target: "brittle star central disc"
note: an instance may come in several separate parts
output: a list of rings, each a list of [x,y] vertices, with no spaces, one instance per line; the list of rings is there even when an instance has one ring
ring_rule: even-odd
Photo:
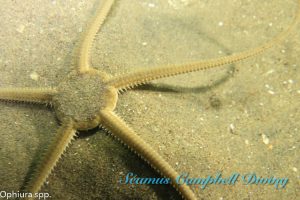
[[[77,129],[82,130],[86,130],[94,128],[100,124],[101,120],[100,111],[106,109],[112,110],[115,108],[117,100],[117,91],[114,89],[107,86],[103,77],[96,73],[87,73],[85,74],[71,73],[66,80],[61,83],[58,87],[58,93],[54,96],[53,101],[55,111],[59,120],[63,121],[67,119],[72,119],[75,123]]]

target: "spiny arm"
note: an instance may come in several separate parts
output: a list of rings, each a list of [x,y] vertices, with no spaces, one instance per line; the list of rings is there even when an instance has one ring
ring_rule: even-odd
[[[52,98],[57,92],[55,89],[51,88],[0,88],[0,100],[11,101],[31,102],[34,103],[48,103],[50,102]]]
[[[114,2],[114,0],[105,0],[104,5],[99,5],[99,7],[96,12],[96,16],[95,17],[91,23],[88,30],[86,32],[81,45],[80,49],[79,62],[78,61],[79,72],[83,73],[89,70],[90,66],[90,52],[92,44],[96,34],[100,28],[109,12]]]
[[[173,186],[180,193],[184,199],[193,200],[191,199],[196,199],[193,192],[188,186],[184,184],[179,186],[176,182],[176,177],[178,177],[178,173],[148,144],[141,138],[131,129],[130,129],[127,124],[114,113],[110,111],[102,111],[101,114],[102,120],[103,120],[101,124],[111,132],[116,138],[120,140],[127,145],[130,149],[136,153],[163,176],[167,178],[170,178]]]
[[[59,128],[57,133],[54,139],[47,150],[41,161],[37,167],[35,172],[34,173],[32,178],[29,183],[25,188],[26,192],[30,192],[34,196],[35,193],[39,192],[41,188],[50,174],[53,169],[61,156],[74,138],[76,133],[76,131],[73,127],[73,123],[70,119],[70,121],[63,123],[61,127]],[[30,200],[35,198],[27,198],[27,200]]]
[[[213,68],[219,67],[224,65],[238,62],[262,53],[276,44],[282,41],[296,26],[300,18],[300,0],[298,2],[298,9],[297,14],[294,20],[289,27],[278,35],[268,42],[256,48],[252,49],[246,51],[223,57],[196,62],[186,64],[178,65],[174,65],[160,66],[149,69],[139,71],[123,75],[121,75],[111,79],[108,84],[120,90],[127,89],[131,88],[138,85],[147,83],[153,80],[176,75],[181,74]]]

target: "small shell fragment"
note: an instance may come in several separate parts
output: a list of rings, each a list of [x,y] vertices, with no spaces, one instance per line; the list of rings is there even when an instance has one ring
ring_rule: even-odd
[[[35,72],[33,72],[30,74],[30,78],[33,80],[37,81],[39,79],[39,75]]]
[[[231,123],[229,126],[229,131],[232,133],[234,133],[235,126],[233,126],[235,125]]]
[[[17,32],[22,33],[24,32],[25,27],[22,23],[21,25],[19,25],[16,29]]]
[[[262,134],[262,139],[264,144],[268,145],[269,143],[269,138],[264,134]]]
[[[295,172],[297,172],[299,170],[295,167],[294,167],[291,169]]]
[[[275,93],[274,91],[270,90],[268,90],[268,93],[272,95],[276,94]]]
[[[149,2],[148,7],[153,8],[155,7],[155,4],[154,3],[150,3]]]

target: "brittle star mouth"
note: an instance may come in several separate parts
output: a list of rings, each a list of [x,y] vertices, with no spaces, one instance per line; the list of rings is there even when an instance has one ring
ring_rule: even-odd
[[[69,75],[58,87],[59,88],[57,92],[53,97],[53,105],[57,116],[60,121],[65,121],[68,119],[72,119],[75,123],[76,129],[81,130],[86,130],[94,128],[98,126],[101,121],[100,112],[105,109],[108,110],[113,110],[116,106],[118,95],[117,90],[105,84],[105,77],[101,76],[101,74],[93,72],[94,73],[85,73],[81,74],[74,72]]]

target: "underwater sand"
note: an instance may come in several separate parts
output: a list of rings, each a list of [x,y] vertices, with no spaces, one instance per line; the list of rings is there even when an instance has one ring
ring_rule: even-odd
[[[119,96],[117,111],[127,123],[180,173],[187,172],[193,177],[215,176],[220,170],[225,178],[236,172],[242,175],[253,172],[259,176],[289,178],[286,188],[277,190],[273,185],[244,185],[241,180],[234,185],[208,185],[205,190],[199,189],[194,190],[199,199],[215,199],[219,200],[234,199],[296,199],[300,192],[300,123],[300,52],[299,31],[294,30],[284,43],[278,45],[261,55],[231,66],[158,80],[150,86],[129,91]],[[295,0],[266,2],[257,0],[248,1],[166,0],[117,0],[93,45],[92,66],[113,75],[121,74],[141,68],[149,68],[157,65],[183,63],[216,57],[248,49],[262,44],[288,26],[295,14],[297,6]],[[74,50],[98,1],[2,1],[0,8],[0,87],[45,87],[56,86],[73,68]],[[180,198],[174,189],[168,186],[122,185],[117,182],[129,172],[133,172],[142,177],[155,177],[159,176],[148,165],[102,130],[96,130],[92,133],[81,133],[80,137],[72,143],[41,191],[50,193],[53,199],[75,200],[80,199],[176,199]],[[41,105],[8,103],[0,102],[0,191],[19,191],[33,164],[55,133],[59,125],[54,113],[51,109]]]

